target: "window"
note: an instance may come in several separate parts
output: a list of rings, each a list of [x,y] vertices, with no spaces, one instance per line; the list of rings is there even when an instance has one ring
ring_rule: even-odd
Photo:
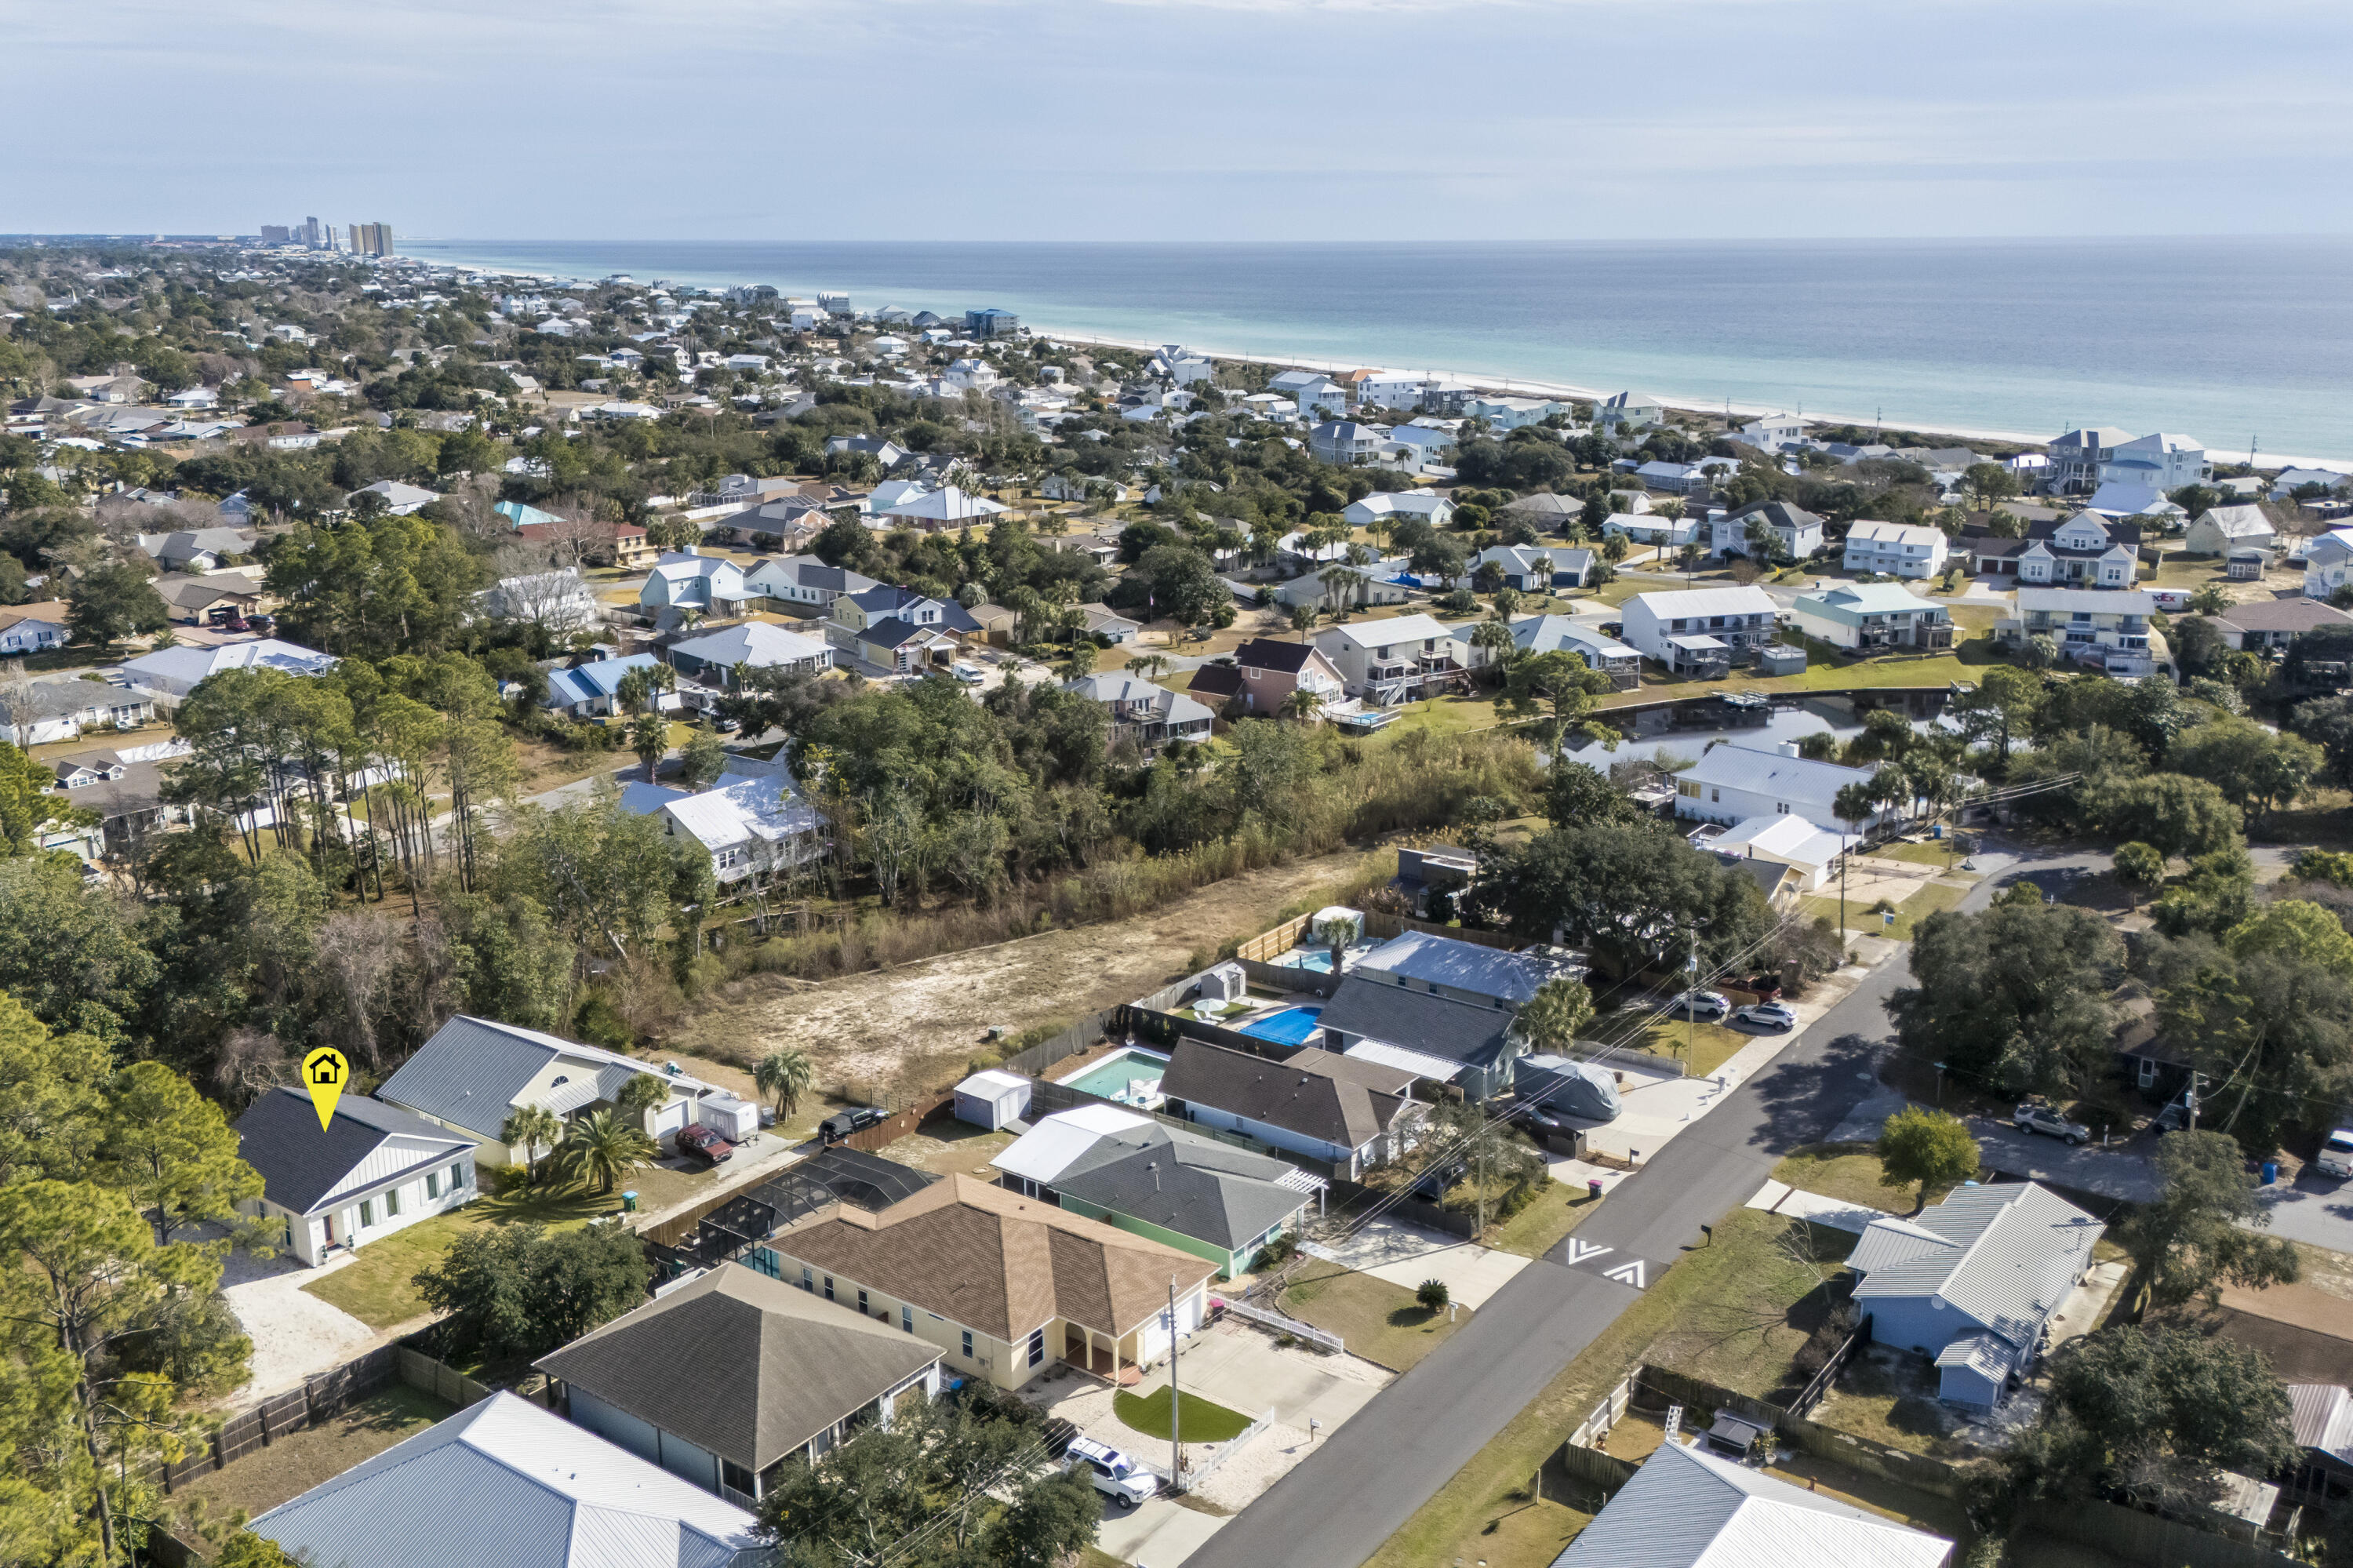
[[[400,1196],[397,1188],[385,1191],[384,1196],[387,1218],[397,1216],[400,1212]]]
[[[912,1308],[902,1303],[900,1315],[900,1325],[903,1332],[912,1334],[913,1330],[913,1318]]]
[[[1027,1364],[1031,1367],[1039,1366],[1045,1358],[1045,1330],[1041,1327],[1029,1337]]]
[[[815,1292],[814,1272],[809,1266],[804,1265],[801,1271],[801,1287],[806,1291]]]
[[[721,1458],[721,1477],[723,1485],[748,1497],[755,1494],[756,1479],[750,1471],[732,1461]]]
[[[468,1184],[467,1174],[467,1166],[461,1161],[450,1167],[449,1178],[452,1192],[460,1190]]]
[[[836,1298],[835,1282],[833,1277],[826,1276],[823,1281],[823,1297],[829,1301]]]
[[[861,1287],[858,1292],[858,1308],[861,1316],[867,1315],[869,1311],[869,1292]]]
[[[965,1360],[972,1360],[974,1355],[974,1338],[972,1330],[965,1329],[961,1332],[961,1353]]]
[[[372,1227],[375,1224],[373,1201],[363,1200],[359,1206],[359,1225],[363,1228]]]
[[[429,1202],[439,1197],[439,1174],[436,1172],[427,1172],[424,1179],[427,1197]]]

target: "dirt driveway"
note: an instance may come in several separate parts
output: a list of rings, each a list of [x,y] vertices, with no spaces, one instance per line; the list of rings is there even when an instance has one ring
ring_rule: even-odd
[[[761,975],[734,983],[717,1004],[680,1024],[665,1044],[703,1056],[749,1065],[778,1046],[794,1045],[810,1054],[821,1089],[847,1084],[862,1092],[928,1089],[955,1081],[991,1024],[1016,1033],[1044,1023],[1070,1022],[1149,992],[1180,976],[1194,951],[1271,925],[1273,912],[1353,873],[1363,857],[1345,852],[1231,878],[1129,920],[1061,930],[810,986]]]

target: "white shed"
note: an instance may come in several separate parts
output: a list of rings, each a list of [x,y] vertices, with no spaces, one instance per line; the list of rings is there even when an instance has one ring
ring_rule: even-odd
[[[957,1085],[955,1090],[955,1118],[994,1131],[1027,1116],[1030,1106],[1031,1082],[1027,1078],[1004,1070],[993,1069],[977,1072]]]

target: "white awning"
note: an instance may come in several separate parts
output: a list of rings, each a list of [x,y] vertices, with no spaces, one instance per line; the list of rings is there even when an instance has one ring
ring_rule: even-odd
[[[1346,1048],[1343,1054],[1412,1073],[1418,1076],[1450,1082],[1465,1070],[1465,1064],[1426,1053],[1372,1040],[1365,1040]]]

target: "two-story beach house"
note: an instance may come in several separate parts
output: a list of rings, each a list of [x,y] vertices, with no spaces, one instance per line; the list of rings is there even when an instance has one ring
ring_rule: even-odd
[[[1457,634],[1424,613],[1331,627],[1316,633],[1314,645],[1340,674],[1348,694],[1373,706],[1387,706],[1432,694],[1464,668]]]
[[[1622,607],[1623,641],[1675,673],[1702,676],[1725,674],[1733,663],[1746,662],[1758,648],[1777,641],[1776,607],[1763,589],[1750,586],[1648,592],[1632,596]]]
[[[2158,606],[2148,592],[2021,586],[2016,593],[2018,615],[1997,622],[1995,635],[2014,645],[2045,633],[2056,639],[2063,656],[2116,675],[2134,676],[2151,673],[2164,647],[2154,640],[2149,621]]]
[[[1852,524],[1845,543],[1842,565],[1846,570],[1918,579],[1933,577],[1944,571],[1950,547],[1947,534],[1938,527],[1859,519]]]

